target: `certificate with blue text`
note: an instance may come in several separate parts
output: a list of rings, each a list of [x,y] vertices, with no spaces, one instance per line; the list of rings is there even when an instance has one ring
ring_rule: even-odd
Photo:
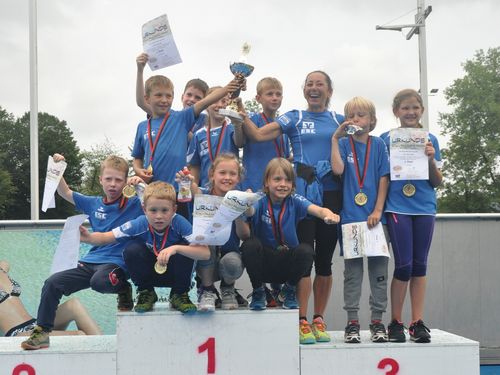
[[[426,144],[428,140],[428,131],[420,128],[398,128],[390,131],[390,158],[391,180],[427,180],[429,177],[429,163],[425,151]]]

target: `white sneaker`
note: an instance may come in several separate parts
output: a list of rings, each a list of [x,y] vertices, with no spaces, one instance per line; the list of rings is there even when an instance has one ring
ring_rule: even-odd
[[[217,297],[215,293],[215,292],[208,290],[203,290],[202,293],[199,298],[198,309],[198,311],[205,312],[211,312],[215,311],[215,302]]]
[[[238,309],[239,305],[237,300],[236,297],[234,286],[226,286],[222,287],[222,285],[220,289],[221,293],[221,309],[226,310],[231,310]]]

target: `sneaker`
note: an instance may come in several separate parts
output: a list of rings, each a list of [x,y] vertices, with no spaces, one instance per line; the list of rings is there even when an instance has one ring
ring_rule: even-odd
[[[138,291],[137,300],[137,302],[134,308],[135,312],[140,313],[148,312],[149,311],[153,310],[154,305],[157,300],[158,302],[158,297],[154,290],[141,290],[143,291]]]
[[[431,340],[430,330],[429,328],[425,326],[424,322],[422,320],[418,320],[410,325],[409,329],[410,339],[415,342],[418,343],[429,343]]]
[[[266,297],[264,287],[260,287],[253,290],[251,298],[252,298],[249,307],[252,310],[265,310],[266,308]]]
[[[215,311],[215,305],[217,296],[215,292],[216,291],[205,289],[204,288],[199,298],[198,306],[198,310],[202,312],[211,312]]]
[[[31,334],[28,339],[22,342],[21,345],[22,349],[27,350],[36,350],[44,348],[48,348],[50,344],[49,332],[43,330],[43,328],[39,326],[36,326]]]
[[[234,286],[221,286],[221,308],[224,310],[233,310],[238,309],[239,305],[238,306],[238,302],[236,299],[235,289]]]
[[[185,292],[180,294],[176,293],[171,293],[170,297],[169,298],[170,307],[171,307],[185,314],[195,312],[197,309],[190,299],[187,292]]]
[[[405,329],[403,323],[395,319],[393,319],[388,326],[388,339],[390,342],[394,342],[401,343],[406,342]]]
[[[238,303],[239,307],[246,308],[247,308],[249,304],[248,303],[247,299],[244,298],[238,291],[238,289],[235,289],[235,293],[236,299]]]
[[[300,344],[312,344],[316,343],[316,340],[311,328],[310,324],[305,319],[301,319],[299,323],[299,340]]]
[[[347,326],[345,328],[344,342],[347,343],[359,343],[361,342],[360,333],[360,326],[357,321],[349,321]]]
[[[282,288],[280,293],[284,296],[282,305],[283,309],[298,309],[299,307],[296,296],[296,287],[285,283]]]
[[[387,333],[384,324],[380,321],[372,321],[372,322],[369,326],[370,331],[371,335],[371,341],[374,342],[378,343],[387,342],[388,340]]]
[[[327,327],[326,324],[321,317],[316,317],[313,321],[311,326],[316,342],[330,342],[331,339],[330,336],[326,330]]]
[[[132,295],[132,288],[129,282],[126,282],[126,284],[123,289],[119,291],[117,297],[117,307],[118,311],[132,311],[132,310],[134,306]]]

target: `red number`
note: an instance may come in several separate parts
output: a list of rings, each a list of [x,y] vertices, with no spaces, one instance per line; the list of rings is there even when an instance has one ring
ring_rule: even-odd
[[[20,375],[24,372],[28,374],[26,375],[36,375],[36,371],[35,370],[32,366],[25,363],[21,364],[20,364],[15,367],[12,372],[12,375]]]
[[[208,351],[207,374],[215,374],[216,365],[215,356],[215,338],[213,337],[209,337],[203,344],[198,347],[198,352],[201,353],[205,351]]]
[[[384,371],[387,366],[390,366],[390,370],[385,373],[387,375],[396,375],[399,371],[399,365],[397,361],[391,358],[383,358],[378,364],[378,369],[384,369]]]

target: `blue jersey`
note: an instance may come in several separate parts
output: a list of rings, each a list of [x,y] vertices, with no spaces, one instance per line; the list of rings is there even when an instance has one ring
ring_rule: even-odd
[[[232,124],[210,129],[210,141],[212,157],[209,156],[207,134],[208,130],[206,126],[196,132],[190,142],[186,160],[188,165],[199,166],[200,168],[200,177],[199,186],[205,186],[208,182],[208,172],[213,160],[220,153],[234,153],[238,158],[238,148],[233,142],[234,127]],[[218,146],[219,144],[219,152],[217,152]],[[221,136],[222,131],[223,132],[222,139]]]
[[[119,199],[110,203],[106,203],[102,197],[88,196],[75,192],[72,195],[76,209],[84,213],[89,216],[89,221],[94,232],[107,232],[118,226],[143,214],[143,212],[140,200],[135,196],[126,200]],[[93,246],[87,254],[82,259],[82,261],[95,264],[110,263],[116,264],[126,270],[124,261],[122,255],[124,248],[124,243],[115,243],[111,244],[98,246]]]
[[[356,171],[356,166],[354,162],[354,156],[349,139],[351,137],[344,137],[339,140],[339,147],[340,155],[344,163],[344,171],[342,176],[343,186],[343,204],[340,216],[343,224],[355,222],[366,221],[368,217],[374,210],[378,194],[378,188],[380,179],[390,173],[389,158],[386,146],[383,140],[378,137],[370,136],[371,142],[370,152],[368,162],[368,168],[363,183],[363,188],[360,189]],[[358,142],[353,139],[359,167],[360,178],[362,178],[365,168],[365,160],[367,144]],[[355,203],[355,196],[361,191],[367,195],[368,199],[366,205],[360,206]],[[382,222],[384,222],[384,217],[382,214]]]
[[[296,227],[299,221],[306,217],[308,208],[312,203],[303,197],[297,194],[292,194],[284,200],[284,204],[281,222],[281,230],[284,238],[281,238],[281,242],[283,242],[290,248],[296,247],[299,243],[296,231]],[[263,198],[256,202],[254,206],[255,210],[255,214],[249,219],[252,225],[253,234],[261,241],[264,246],[275,248],[279,245],[276,238],[273,230],[273,226],[270,213],[268,206],[270,201],[268,196],[263,194]],[[271,205],[274,216],[274,221],[276,225],[275,230],[280,230],[278,227],[279,217],[282,207],[280,203]]]
[[[332,136],[340,124],[344,121],[344,117],[333,112],[328,111],[320,112],[311,112],[307,111],[293,110],[279,117],[276,121],[280,125],[282,132],[288,136],[290,140],[293,152],[293,159],[296,164],[297,162],[314,167],[320,162],[329,162],[331,157],[331,140]],[[340,184],[334,181],[332,173],[328,173],[323,177],[321,181],[324,191],[340,190]]]
[[[194,134],[197,131],[205,126],[208,117],[206,113],[201,113],[198,118],[193,125],[190,131]]]
[[[146,216],[142,215],[136,219],[128,222],[112,230],[114,236],[117,241],[122,242],[131,238],[143,241],[149,250],[154,254],[153,244],[157,245],[155,250],[159,252],[164,238],[165,233],[158,233],[155,231],[151,232],[148,223]],[[192,225],[181,215],[175,214],[172,218],[171,224],[168,228],[168,233],[164,248],[177,244],[181,244],[185,245],[189,244],[187,237],[192,234]]]
[[[243,154],[242,161],[245,172],[245,177],[241,184],[243,190],[250,189],[255,192],[262,189],[264,172],[267,165],[270,160],[276,157],[281,157],[288,158],[290,154],[288,137],[285,134],[273,140],[264,142],[252,142],[248,138],[243,148]],[[264,116],[260,113],[253,113],[250,117],[253,123],[260,128],[267,124]]]
[[[436,195],[435,190],[429,180],[398,180],[391,181],[387,198],[385,212],[390,212],[408,215],[435,215],[437,208]],[[441,159],[439,143],[436,137],[429,133],[429,138],[432,143],[435,150],[435,161],[439,169],[441,166]],[[416,189],[415,193],[412,197],[408,197],[403,194],[403,186],[409,183],[413,184]],[[385,132],[380,136],[385,142],[390,153],[390,132]]]
[[[192,106],[181,111],[170,110],[170,114],[158,141],[154,152],[152,164],[153,172],[153,177],[152,181],[160,180],[172,184],[178,191],[178,186],[175,177],[176,173],[184,167],[186,163],[185,156],[187,148],[188,133],[195,122],[194,108]],[[143,160],[144,169],[150,165],[151,149],[148,137],[148,121],[143,121],[138,125],[134,145],[132,152],[132,157]],[[163,120],[163,117],[159,118],[151,119],[151,125],[152,143],[154,145],[158,131]]]

